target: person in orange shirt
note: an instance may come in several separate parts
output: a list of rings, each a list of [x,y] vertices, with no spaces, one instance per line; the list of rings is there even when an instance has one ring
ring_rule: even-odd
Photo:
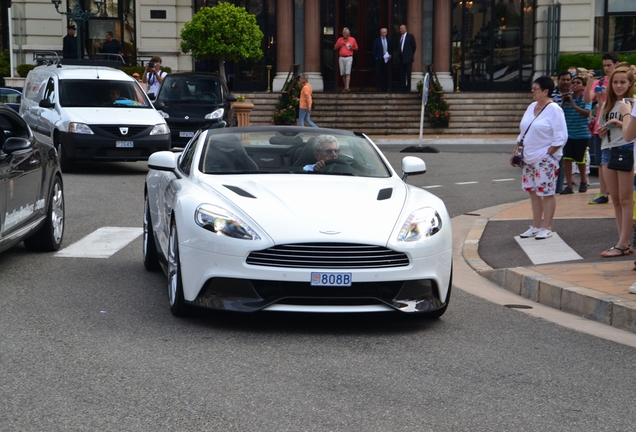
[[[313,102],[312,92],[312,88],[308,81],[306,74],[302,73],[299,78],[299,83],[301,86],[301,90],[299,104],[299,111],[298,126],[304,126],[306,122],[310,127],[318,127],[310,118]]]
[[[334,50],[338,51],[340,74],[343,78],[344,88],[343,92],[349,92],[350,90],[349,86],[353,57],[354,52],[358,50],[358,46],[356,40],[351,36],[348,28],[344,26],[342,33],[342,37],[338,38],[334,46]]]

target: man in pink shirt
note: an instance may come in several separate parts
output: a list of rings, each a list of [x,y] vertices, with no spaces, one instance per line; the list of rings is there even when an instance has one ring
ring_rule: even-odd
[[[344,88],[343,92],[349,92],[350,90],[349,85],[354,51],[358,51],[358,46],[356,40],[351,36],[348,28],[344,26],[342,33],[342,37],[338,38],[334,46],[334,50],[338,51],[340,74],[343,78]]]

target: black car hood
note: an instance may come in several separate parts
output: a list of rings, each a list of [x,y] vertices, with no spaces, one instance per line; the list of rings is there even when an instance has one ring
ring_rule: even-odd
[[[184,119],[187,115],[190,120],[204,120],[205,115],[211,113],[220,108],[224,108],[224,104],[220,103],[213,104],[209,103],[199,103],[195,101],[189,101],[184,103],[175,101],[176,102],[171,101],[169,102],[164,102],[164,107],[160,110],[166,113],[170,116],[168,120],[173,119]]]

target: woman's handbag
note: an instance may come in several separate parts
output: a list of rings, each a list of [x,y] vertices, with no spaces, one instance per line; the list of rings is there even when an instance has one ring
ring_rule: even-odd
[[[612,148],[611,150],[610,159],[607,167],[610,169],[622,171],[630,171],[633,169],[634,161],[633,151],[617,148]]]

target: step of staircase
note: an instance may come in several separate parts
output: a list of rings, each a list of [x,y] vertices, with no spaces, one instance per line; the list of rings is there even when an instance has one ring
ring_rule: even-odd
[[[315,105],[311,118],[316,124],[322,127],[346,129],[357,131],[372,135],[381,135],[420,134],[421,97],[415,93],[314,93]],[[446,134],[518,134],[521,117],[532,100],[530,93],[466,93],[445,93],[452,115],[448,128],[434,128],[426,117],[423,126],[425,133]],[[250,125],[272,125],[271,118],[279,93],[254,92],[242,94],[255,105],[250,117]]]

